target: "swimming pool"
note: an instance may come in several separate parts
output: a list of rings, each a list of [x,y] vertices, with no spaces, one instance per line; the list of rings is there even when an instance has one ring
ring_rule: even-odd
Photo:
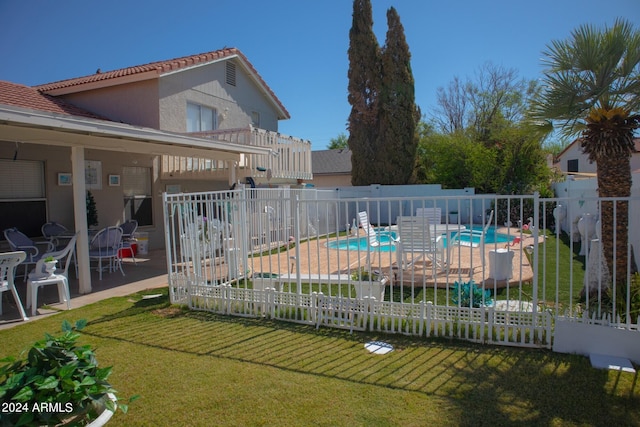
[[[368,239],[369,238],[365,237],[355,238],[334,240],[327,243],[326,246],[331,249],[359,251],[367,251]],[[378,238],[380,245],[372,248],[373,251],[386,252],[391,252],[395,251],[395,246],[392,242],[396,239],[396,235],[394,232],[384,231],[378,231]]]
[[[487,230],[485,237],[485,244],[504,244],[512,242],[516,237],[513,235],[509,235],[497,232],[496,226],[490,226]],[[473,243],[478,244],[480,240],[480,236],[473,236],[469,237],[468,232],[467,235],[463,234],[460,240],[467,242],[471,241]],[[483,230],[482,226],[472,226],[466,228],[474,231],[481,232]],[[454,232],[451,236],[455,236],[458,232]],[[446,237],[445,239],[445,247],[446,245]]]
[[[361,237],[359,238],[339,239],[327,243],[326,246],[331,249],[358,251],[367,251],[368,237]],[[396,232],[380,231],[378,233],[380,245],[372,248],[373,251],[386,252],[394,252],[396,247],[393,242],[396,238]],[[501,233],[498,233],[495,227],[491,226],[487,230],[485,241],[486,244],[504,244],[509,243],[514,240],[515,236]],[[472,236],[470,239],[468,235],[462,235],[461,240],[474,243],[479,243],[479,236]],[[467,228],[476,231],[482,231],[482,226],[473,226]],[[446,248],[446,242],[447,238],[445,237],[444,242]],[[453,232],[452,235],[458,234]]]

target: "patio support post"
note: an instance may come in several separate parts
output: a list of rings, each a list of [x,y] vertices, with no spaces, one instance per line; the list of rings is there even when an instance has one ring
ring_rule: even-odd
[[[79,293],[84,294],[92,292],[89,253],[88,230],[86,211],[86,192],[84,162],[85,164],[84,149],[83,147],[72,146],[71,150],[72,173],[73,187],[73,198],[75,225],[75,229],[78,233],[78,237],[76,243],[76,253],[78,265]]]

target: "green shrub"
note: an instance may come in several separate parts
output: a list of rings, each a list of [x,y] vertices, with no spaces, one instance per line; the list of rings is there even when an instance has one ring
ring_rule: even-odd
[[[631,277],[629,285],[629,319],[627,319],[627,290],[625,286],[617,286],[614,301],[614,295],[613,288],[609,288],[603,292],[602,301],[602,306],[605,313],[613,314],[614,303],[616,316],[620,316],[620,321],[625,322],[629,321],[632,323],[636,322],[640,313],[640,273],[636,272]],[[591,306],[597,308],[597,296],[594,296]]]
[[[376,281],[381,280],[382,276],[379,271],[371,271],[364,268],[366,267],[362,267],[358,270],[356,270],[351,273],[351,280],[356,281]]]
[[[74,425],[82,425],[97,417],[105,407],[113,412],[119,407],[126,414],[128,405],[111,401],[107,394],[117,394],[107,380],[111,373],[112,367],[99,368],[93,349],[88,345],[79,346],[76,342],[80,336],[76,331],[82,330],[86,324],[86,320],[79,320],[73,326],[66,320],[62,325],[62,334],[56,337],[46,333],[44,339],[36,342],[27,350],[27,358],[18,360],[10,356],[0,361],[7,364],[0,366],[0,400],[6,407],[0,414],[0,425],[26,426],[57,425],[64,422],[70,422]]]

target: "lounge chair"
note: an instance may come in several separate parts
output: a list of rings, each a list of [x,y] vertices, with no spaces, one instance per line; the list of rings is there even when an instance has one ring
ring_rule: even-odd
[[[380,246],[381,244],[378,234],[374,227],[371,224],[368,217],[368,213],[366,211],[358,212],[359,223],[365,234],[367,238],[367,266],[370,267],[370,253],[372,249]],[[391,244],[395,244],[397,240],[391,240]]]
[[[359,223],[368,240],[368,247],[372,248],[380,246],[380,242],[377,234],[374,228],[370,223],[367,211],[363,211],[358,213]]]

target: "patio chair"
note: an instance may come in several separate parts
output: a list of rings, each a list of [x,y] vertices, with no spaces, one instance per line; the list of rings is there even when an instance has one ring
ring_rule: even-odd
[[[425,257],[429,258],[434,266],[438,267],[443,271],[446,266],[444,236],[441,235],[433,236],[430,222],[427,216],[419,216],[411,217],[401,216],[397,218],[398,236],[398,263],[404,269],[410,267],[419,259]],[[409,264],[407,261],[407,254],[419,254]]]
[[[19,312],[23,320],[28,320],[17,291],[15,287],[15,273],[16,267],[26,259],[27,255],[25,251],[16,251],[12,252],[0,253],[0,316],[2,313],[2,293],[6,291],[11,291],[15,300]]]
[[[52,221],[44,224],[41,228],[42,234],[44,238],[50,241],[54,244],[56,250],[63,250],[68,244],[68,243],[76,234],[70,231],[63,225]],[[78,275],[78,270],[75,250],[73,253],[73,261],[75,266],[76,278]]]
[[[26,257],[22,262],[25,268],[23,277],[26,278],[29,265],[35,264],[42,256],[43,253],[56,250],[53,242],[49,241],[36,242],[31,239],[21,232],[16,228],[10,228],[5,230],[4,231],[4,235],[12,251],[23,251],[26,253]],[[42,251],[39,247],[43,248]]]
[[[495,212],[492,209],[485,223],[482,230],[465,230],[457,232],[451,236],[449,245],[447,245],[449,254],[453,246],[462,246],[474,248],[480,248],[482,266],[486,266],[485,257],[485,243],[487,231],[492,224],[492,220]]]
[[[98,261],[99,280],[102,280],[102,273],[105,268],[112,272],[119,268],[123,276],[125,275],[122,266],[121,260],[119,256],[119,251],[122,247],[122,229],[117,226],[112,226],[101,229],[92,239],[89,246],[89,258]],[[103,268],[103,261],[107,261],[108,265]]]
[[[438,225],[442,223],[442,217],[441,208],[416,208],[416,217],[424,217],[428,219],[430,225]]]
[[[122,249],[128,250],[136,266],[137,264],[134,251],[133,246],[137,242],[134,235],[138,227],[138,221],[133,219],[126,221],[120,226],[123,232],[122,237]]]
[[[363,211],[358,213],[359,223],[367,238],[368,242],[367,246],[371,248],[381,246],[379,241],[378,236],[374,228],[370,223],[367,211]]]
[[[48,285],[58,285],[59,302],[66,302],[68,310],[70,307],[70,295],[68,277],[68,270],[74,256],[77,234],[70,239],[65,248],[61,250],[44,254],[37,263],[33,271],[29,273],[27,283],[27,308],[31,307],[31,315],[35,317],[37,306],[37,292],[40,287]],[[51,275],[45,270],[45,260],[50,257],[59,262],[56,269]]]
[[[48,240],[54,242],[55,246],[59,245],[58,236],[60,236],[68,233],[68,229],[64,226],[56,222],[48,222],[43,224],[41,228],[42,234],[44,238]]]

